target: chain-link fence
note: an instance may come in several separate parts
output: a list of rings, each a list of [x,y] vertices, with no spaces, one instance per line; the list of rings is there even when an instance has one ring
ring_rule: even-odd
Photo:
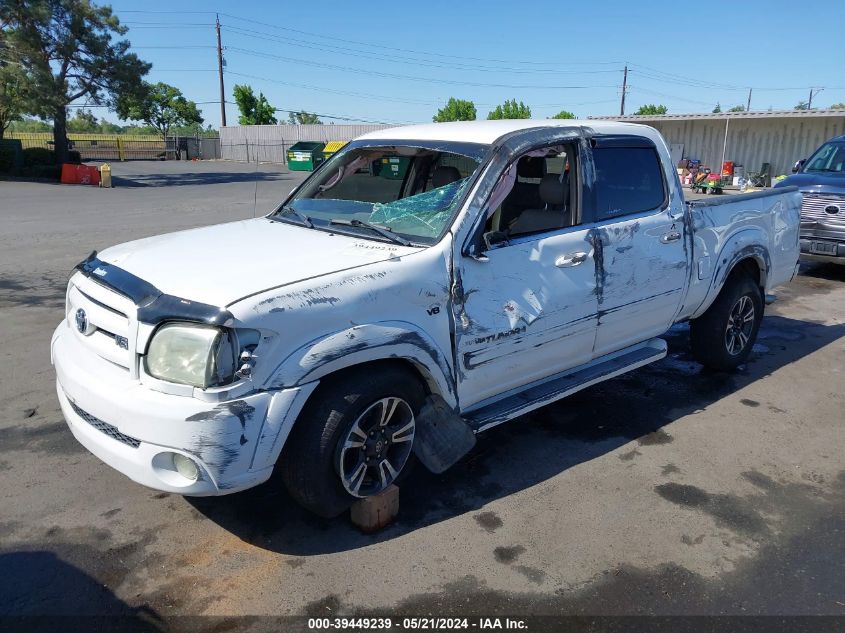
[[[215,159],[221,157],[219,137],[198,137],[172,136],[165,139],[159,136],[149,135],[127,135],[83,134],[69,133],[68,137],[70,149],[78,151],[83,161],[90,160],[100,160],[123,161],[127,160],[202,159]],[[13,133],[7,133],[6,138],[20,140],[23,149],[38,147],[53,150],[53,138],[51,133]]]
[[[287,149],[294,144],[284,141],[256,141],[242,140],[237,142],[229,142],[221,141],[220,146],[221,156],[227,160],[258,163],[265,162],[287,164]]]

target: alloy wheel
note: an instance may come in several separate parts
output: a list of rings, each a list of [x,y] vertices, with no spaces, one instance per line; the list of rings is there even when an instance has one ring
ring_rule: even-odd
[[[415,419],[411,407],[404,399],[397,397],[387,397],[374,402],[359,415],[338,448],[338,471],[344,488],[351,495],[362,498],[378,494],[394,482],[406,464],[411,454],[415,432]]]
[[[747,294],[739,298],[730,311],[727,325],[725,333],[725,343],[728,353],[733,356],[740,354],[747,346],[751,336],[754,326],[755,316],[755,310],[753,302]]]

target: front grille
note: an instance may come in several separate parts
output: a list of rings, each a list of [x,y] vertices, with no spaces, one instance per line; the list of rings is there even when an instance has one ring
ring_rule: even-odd
[[[823,221],[833,223],[840,223],[845,224],[845,195],[804,193],[802,207],[802,220]],[[829,213],[825,209],[829,207],[838,207],[839,211],[835,213]]]
[[[68,295],[68,322],[81,343],[100,357],[127,370],[132,371],[134,357],[130,350],[133,331],[130,317],[126,311],[126,307],[120,308],[121,298],[115,293],[107,289],[97,287],[89,288],[85,291],[71,283]],[[75,318],[80,309],[84,314],[89,328],[85,333],[79,330]]]
[[[80,408],[75,403],[70,402],[71,406],[76,414],[93,427],[112,438],[122,443],[137,449],[141,442],[137,439],[122,433],[114,426],[103,421]]]

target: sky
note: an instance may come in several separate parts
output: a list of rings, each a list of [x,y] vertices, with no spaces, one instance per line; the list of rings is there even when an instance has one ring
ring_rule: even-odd
[[[232,92],[234,84],[249,84],[280,110],[305,110],[319,114],[325,123],[373,122],[394,123],[428,122],[450,96],[474,101],[480,118],[506,99],[519,99],[530,107],[534,118],[547,118],[565,109],[581,117],[619,114],[624,66],[629,66],[626,114],[647,103],[666,105],[670,113],[710,112],[718,102],[724,110],[747,102],[750,87],[752,110],[789,109],[808,98],[811,87],[824,88],[813,99],[813,106],[826,107],[845,100],[845,57],[841,43],[845,1],[829,0],[807,3],[770,0],[718,5],[644,0],[480,2],[450,0],[354,2],[190,0],[117,0],[110,6],[129,30],[126,36],[138,56],[154,65],[146,80],[173,84],[201,108],[206,124],[221,124],[216,52],[215,13],[219,13],[224,51],[228,125],[238,124]],[[115,114],[98,114],[117,121]]]

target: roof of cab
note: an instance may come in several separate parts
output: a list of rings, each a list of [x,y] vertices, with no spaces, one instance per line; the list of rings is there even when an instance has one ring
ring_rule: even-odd
[[[364,134],[358,140],[373,140],[446,141],[491,144],[507,134],[524,129],[543,127],[563,127],[582,126],[591,129],[600,134],[636,134],[657,140],[661,138],[654,128],[638,124],[604,121],[568,119],[521,119],[517,120],[490,120],[451,122],[404,126],[384,129]]]

